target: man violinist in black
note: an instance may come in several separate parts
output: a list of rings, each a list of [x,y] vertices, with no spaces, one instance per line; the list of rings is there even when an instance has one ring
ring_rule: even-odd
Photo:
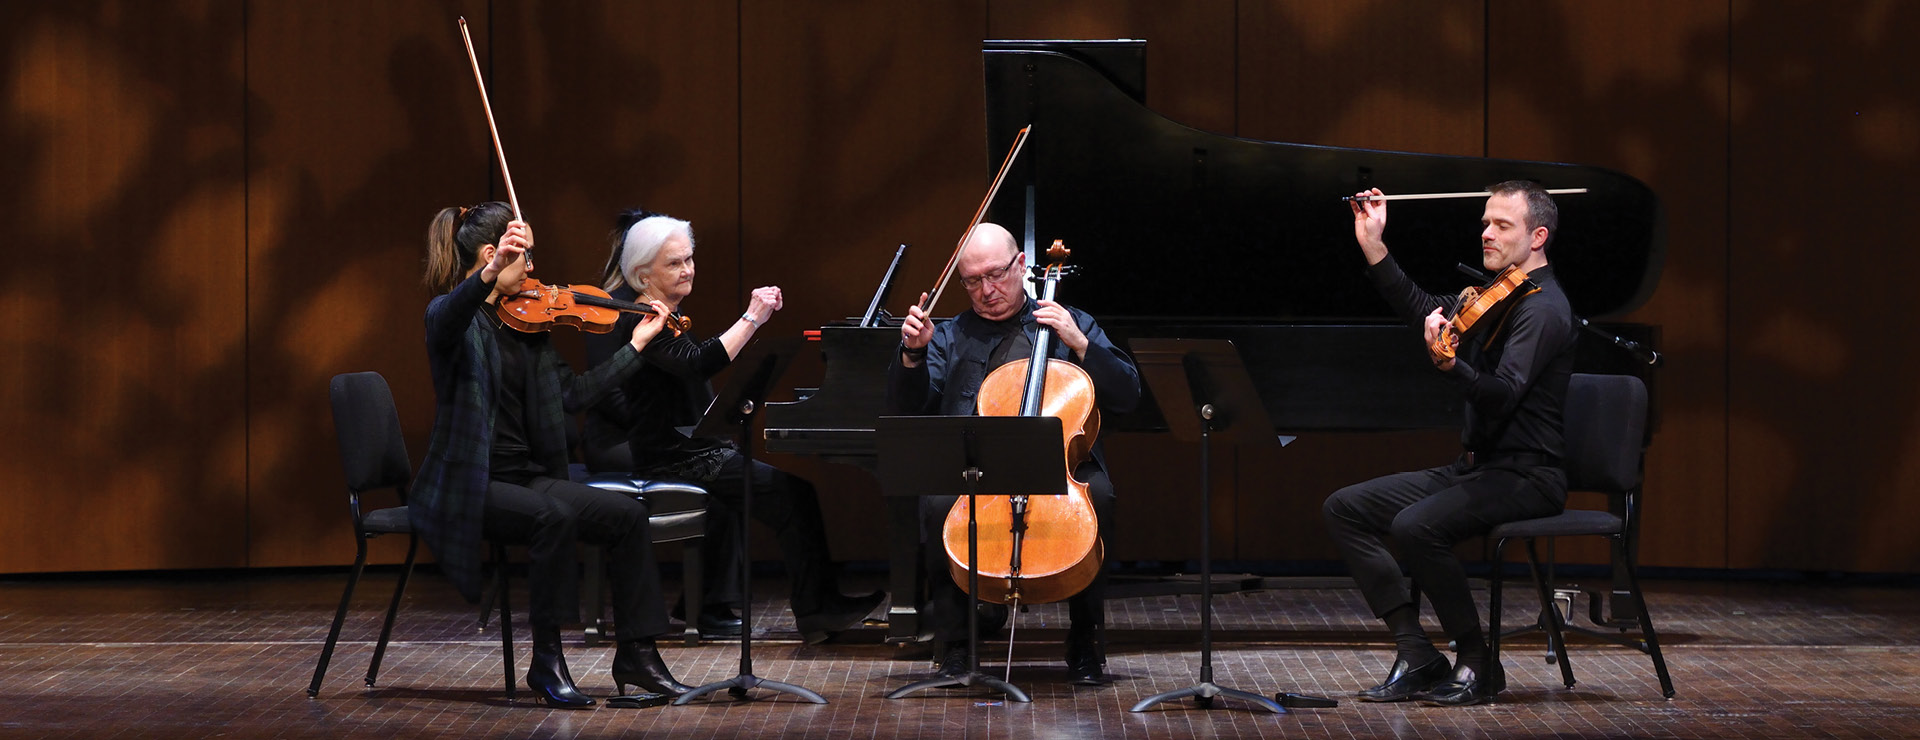
[[[1335,542],[1371,608],[1394,636],[1398,653],[1384,682],[1357,694],[1364,701],[1399,701],[1417,698],[1429,704],[1453,706],[1487,702],[1505,687],[1502,666],[1487,660],[1489,651],[1463,568],[1451,549],[1457,543],[1486,533],[1500,523],[1559,514],[1566,500],[1566,476],[1560,465],[1563,443],[1562,417],[1574,356],[1577,325],[1546,254],[1557,225],[1557,206],[1535,182],[1511,181],[1491,186],[1482,221],[1482,263],[1490,272],[1518,266],[1538,289],[1517,291],[1503,302],[1500,315],[1481,322],[1464,340],[1454,337],[1457,359],[1428,346],[1429,359],[1465,394],[1467,409],[1463,456],[1449,465],[1379,478],[1339,490],[1324,503],[1323,514]],[[1388,208],[1382,200],[1351,201],[1355,233],[1378,291],[1407,322],[1420,326],[1429,345],[1449,321],[1443,314],[1457,299],[1426,293],[1400,270],[1382,240]],[[1451,665],[1427,637],[1395,559],[1381,537],[1393,538],[1418,590],[1426,594],[1447,637],[1456,643],[1457,658]],[[1382,195],[1376,188],[1358,195]]]
[[[971,301],[971,308],[937,327],[917,304],[910,308],[902,327],[902,344],[889,369],[889,406],[899,414],[967,415],[977,413],[976,394],[988,373],[1004,364],[1030,357],[1039,326],[1044,325],[1058,337],[1050,356],[1074,363],[1087,372],[1094,385],[1097,405],[1104,413],[1125,413],[1136,405],[1142,395],[1137,371],[1130,357],[1113,345],[1090,315],[1051,301],[1037,301],[1025,295],[1026,258],[1008,231],[995,224],[981,222],[963,246],[955,270]],[[925,497],[922,511],[930,593],[927,618],[936,638],[949,646],[941,660],[941,675],[958,676],[967,672],[974,636],[967,634],[967,611],[972,601],[949,576],[941,526],[956,497]],[[1104,568],[1085,589],[1068,600],[1071,623],[1066,659],[1070,680],[1079,686],[1104,684]],[[1102,539],[1108,538],[1114,492],[1104,468],[1103,450],[1096,440],[1090,459],[1073,470],[1075,479],[1087,482]]]

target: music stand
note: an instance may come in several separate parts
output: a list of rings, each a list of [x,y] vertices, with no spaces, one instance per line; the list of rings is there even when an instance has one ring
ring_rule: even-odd
[[[1066,494],[1064,459],[1059,451],[1063,440],[1062,423],[1058,417],[882,416],[876,427],[878,473],[885,496],[966,496],[970,521],[968,527],[969,592],[972,602],[967,610],[969,640],[978,641],[979,567],[976,497],[980,495],[1062,495]],[[983,686],[1002,693],[1015,702],[1031,702],[1029,696],[1014,684],[980,673],[978,644],[969,653],[968,672],[962,676],[932,678],[914,682],[888,694],[887,699],[899,699],[926,689]]]
[[[1211,629],[1211,524],[1210,445],[1216,436],[1226,443],[1252,447],[1284,444],[1276,435],[1259,396],[1232,342],[1218,339],[1141,339],[1130,341],[1131,353],[1176,439],[1199,442],[1201,493],[1201,596],[1202,616],[1200,684],[1148,696],[1129,709],[1139,713],[1156,704],[1192,696],[1200,708],[1211,708],[1216,695],[1248,701],[1276,713],[1286,714],[1286,707],[1337,706],[1333,700],[1288,693],[1278,694],[1279,702],[1259,694],[1219,686],[1213,683]]]
[[[696,438],[735,434],[745,468],[739,542],[742,584],[748,590],[741,609],[740,673],[735,677],[703,685],[678,697],[673,704],[684,705],[696,698],[724,688],[737,698],[745,698],[749,689],[760,688],[794,695],[818,704],[828,703],[824,697],[806,688],[754,676],[752,667],[751,562],[746,552],[750,538],[744,536],[750,526],[753,495],[753,465],[751,431],[753,418],[763,406],[769,387],[784,371],[799,345],[798,337],[755,342],[731,363],[732,371],[725,387],[717,394],[692,434]],[[689,614],[699,606],[689,604]]]

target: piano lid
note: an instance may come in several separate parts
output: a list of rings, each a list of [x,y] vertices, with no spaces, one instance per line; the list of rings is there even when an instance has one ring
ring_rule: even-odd
[[[1062,289],[1069,302],[1099,317],[1292,323],[1393,318],[1369,282],[1342,196],[1377,185],[1389,194],[1474,190],[1507,179],[1532,179],[1550,188],[1589,188],[1588,194],[1557,196],[1561,222],[1549,255],[1577,314],[1595,319],[1623,314],[1642,304],[1656,287],[1664,256],[1663,217],[1658,199],[1644,183],[1621,173],[1589,166],[1266,142],[1205,132],[1171,121],[1144,106],[1144,41],[987,41],[984,48],[988,166],[995,169],[1019,128],[1034,125],[1011,184],[1033,182],[1038,241],[1065,239],[1081,277]],[[1454,269],[1459,262],[1478,267],[1481,200],[1395,201],[1386,236],[1395,257],[1414,279],[1434,291],[1452,290],[1470,282]],[[1024,222],[1024,198],[1002,196],[991,208],[987,219],[1008,226]],[[1191,291],[1172,300],[1159,300],[1171,275],[1191,276]]]

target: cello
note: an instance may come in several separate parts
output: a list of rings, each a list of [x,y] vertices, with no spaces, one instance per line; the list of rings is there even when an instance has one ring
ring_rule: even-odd
[[[1100,422],[1091,376],[1075,364],[1050,357],[1053,341],[1052,330],[1040,325],[1030,358],[1010,362],[990,372],[976,393],[980,416],[1052,416],[1062,419],[1065,495],[1026,496],[990,495],[976,497],[980,586],[977,599],[1005,604],[1046,603],[1067,599],[1087,587],[1099,573],[1105,552],[1087,484],[1072,477],[1076,465],[1090,457]],[[948,511],[942,534],[950,572],[964,591],[968,587],[968,504],[963,498]],[[1057,239],[1047,252],[1050,263],[1041,276],[1041,299],[1053,301],[1059,279],[1070,270],[1062,264],[1070,251]]]

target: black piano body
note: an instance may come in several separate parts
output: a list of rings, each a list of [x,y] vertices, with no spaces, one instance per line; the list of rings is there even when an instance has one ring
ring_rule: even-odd
[[[1596,320],[1626,313],[1645,301],[1657,283],[1665,252],[1660,202],[1642,182],[1616,171],[1565,164],[1351,149],[1250,140],[1193,130],[1144,107],[1144,42],[987,42],[985,56],[989,176],[1021,127],[1033,125],[1024,151],[987,218],[1022,233],[1031,186],[1033,232],[1042,243],[1064,239],[1079,270],[1070,301],[1093,314],[1118,341],[1144,337],[1225,338],[1236,343],[1280,433],[1443,428],[1461,423],[1462,400],[1424,358],[1417,333],[1395,319],[1367,280],[1343,196],[1374,186],[1391,193],[1464,191],[1511,179],[1532,179],[1549,188],[1588,188],[1588,193],[1560,197],[1561,227],[1550,253],[1576,313]],[[820,333],[827,373],[819,388],[797,402],[770,405],[763,414],[768,451],[811,455],[872,469],[874,419],[884,413],[884,375],[899,336],[895,327],[827,326]],[[1403,269],[1429,290],[1457,289],[1471,282],[1456,265],[1478,265],[1480,201],[1396,201],[1386,234]],[[920,630],[914,605],[900,595],[918,593],[913,501],[891,502],[892,642],[912,641]],[[1595,337],[1583,338],[1579,371],[1639,374],[1654,389],[1647,364]],[[1149,431],[1165,427],[1149,400],[1135,414],[1104,420],[1108,430]],[[1610,324],[1603,327],[1647,346],[1657,345],[1656,327]],[[1177,301],[1161,300],[1176,273],[1196,286]]]

